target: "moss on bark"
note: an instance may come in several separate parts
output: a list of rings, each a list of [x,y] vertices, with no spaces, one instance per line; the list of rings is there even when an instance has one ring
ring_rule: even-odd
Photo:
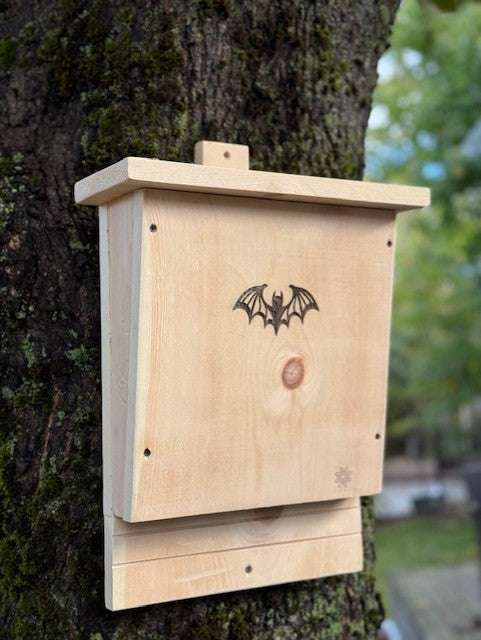
[[[360,2],[308,0],[255,1],[207,0],[168,2],[109,0],[37,0],[32,4],[0,0],[0,234],[2,245],[0,264],[0,372],[0,639],[177,640],[357,639],[374,638],[383,614],[373,579],[372,515],[365,507],[366,569],[361,574],[213,597],[111,614],[104,609],[101,510],[99,304],[96,212],[72,204],[72,186],[76,179],[130,154],[191,161],[194,141],[202,138],[250,144],[254,168],[353,178],[362,175],[364,137],[379,56],[386,47],[398,0]]]

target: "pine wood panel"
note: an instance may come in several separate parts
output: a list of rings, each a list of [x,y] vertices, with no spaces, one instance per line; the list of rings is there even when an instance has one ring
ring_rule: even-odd
[[[306,176],[208,166],[133,157],[128,157],[76,183],[75,188],[75,200],[79,204],[101,205],[127,193],[143,188],[150,188],[244,196],[277,200],[290,200],[382,209],[401,211],[427,206],[430,201],[430,191],[425,188]]]
[[[135,403],[132,383],[129,390],[129,375],[133,375],[130,359],[130,350],[136,351],[136,342],[131,342],[131,331],[135,331],[132,321],[137,315],[138,280],[140,273],[140,246],[138,238],[142,222],[142,195],[138,193],[120,198],[99,210],[99,239],[101,270],[102,357],[103,449],[104,512],[122,514],[126,440],[128,411]]]
[[[247,552],[243,549],[134,563],[114,566],[112,570],[113,580],[112,599],[108,607],[115,610],[212,594],[310,579],[362,570],[362,534],[349,535],[253,548]]]
[[[112,462],[111,448],[112,444],[111,435],[111,407],[112,403],[111,392],[111,335],[110,312],[110,247],[108,229],[108,207],[101,206],[98,213],[99,217],[99,254],[100,276],[101,318],[101,359],[102,409],[102,456],[103,462],[102,466],[103,484],[103,513],[109,515],[113,514],[113,501]],[[126,426],[126,421],[124,421],[122,438],[125,442]],[[123,463],[124,457],[119,455],[119,461]],[[121,495],[123,501],[123,491]]]
[[[381,486],[394,240],[394,214],[306,204],[296,203],[271,203],[261,200],[150,190],[144,192],[142,212],[140,292],[138,326],[136,364],[132,379],[132,411],[128,426],[124,491],[123,518],[133,522],[366,495],[378,492]],[[287,295],[289,283],[305,287],[316,297],[320,311],[309,311],[302,324],[296,317],[276,335],[256,317],[250,325],[244,310],[231,310],[238,296],[250,286],[265,283]],[[305,370],[303,382],[296,390],[285,387],[281,375],[288,360],[301,359]]]
[[[220,167],[249,170],[249,147],[245,145],[231,144],[227,144],[222,142],[204,141],[200,141],[195,144],[194,153],[194,162],[197,164]]]
[[[112,563],[117,564],[154,559],[265,545],[283,542],[357,533],[361,532],[361,519],[359,499],[354,499],[351,507],[347,499],[334,504],[329,502],[227,513],[142,523],[128,523],[115,516],[112,524],[114,537]]]

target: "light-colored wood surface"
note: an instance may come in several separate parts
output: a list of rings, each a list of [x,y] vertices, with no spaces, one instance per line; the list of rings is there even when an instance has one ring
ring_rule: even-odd
[[[101,205],[127,193],[143,188],[150,188],[244,196],[274,200],[285,200],[372,208],[386,210],[401,211],[427,206],[430,201],[430,191],[425,188],[276,173],[191,164],[133,157],[129,157],[75,183],[75,200],[79,204]]]
[[[307,579],[363,569],[360,507],[358,498],[336,502],[223,514],[150,523],[129,524],[115,517],[106,517],[105,532],[111,543],[106,555],[106,602],[109,609],[119,609],[277,583]]]
[[[128,523],[114,516],[113,531],[115,538],[113,549],[113,564],[130,562],[240,548],[246,548],[267,544],[356,533],[361,532],[361,519],[358,498],[336,501],[244,511],[139,523]]]
[[[136,366],[131,371],[132,415],[128,421],[123,514],[124,519],[134,522],[376,494],[381,488],[393,262],[394,214],[327,207],[298,203],[271,203],[261,200],[150,190],[144,192],[142,211],[141,264]],[[309,289],[320,307],[307,313],[303,323],[294,316],[289,327],[281,326],[278,335],[257,316],[250,325],[243,309],[232,310],[237,298],[249,287],[267,282],[266,299],[282,289],[287,303],[291,284]],[[302,362],[305,374],[301,385],[291,390],[282,382],[283,369],[292,358]]]
[[[102,397],[102,453],[103,463],[102,467],[103,479],[103,513],[110,516],[113,512],[113,497],[111,439],[111,407],[112,403],[111,392],[111,338],[110,309],[110,257],[108,225],[109,221],[107,207],[102,205],[99,209],[99,256],[100,278],[101,316],[101,369]]]
[[[120,198],[99,210],[99,236],[101,279],[102,353],[103,449],[104,512],[122,514],[126,440],[129,407],[132,411],[135,400],[131,384],[129,392],[128,376],[132,375],[131,350],[135,359],[137,344],[137,336],[135,319],[138,315],[138,281],[140,273],[140,246],[138,239],[142,218],[142,195],[138,193]],[[134,341],[129,335],[134,331]]]
[[[196,143],[194,150],[194,163],[206,166],[224,167],[227,168],[249,170],[249,147],[245,145],[231,144],[209,141],[200,141]]]
[[[114,566],[112,570],[113,582],[111,609],[116,610],[231,591],[254,588],[353,572],[362,570],[362,534],[350,535],[256,547],[247,552],[243,549],[134,563]],[[248,572],[248,567],[252,567],[252,571]]]
[[[360,495],[378,492],[381,482],[395,218],[396,211],[423,206],[429,202],[429,190],[249,171],[246,148],[204,141],[196,147],[196,160],[210,167],[135,158],[126,159],[76,185],[77,201],[99,205],[100,243],[102,338],[103,440],[105,539],[105,594],[107,607],[113,610],[160,602],[361,570],[362,566]],[[281,326],[277,335],[256,316],[250,325],[245,311],[232,308],[241,293],[249,287],[267,283],[266,299],[282,290],[286,301],[291,283],[309,289],[320,307],[307,313],[303,323],[294,317],[289,327]]]

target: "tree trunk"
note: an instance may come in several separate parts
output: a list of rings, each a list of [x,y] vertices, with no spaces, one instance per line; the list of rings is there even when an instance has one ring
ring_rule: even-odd
[[[175,2],[144,0],[35,0],[31,3],[0,0],[0,232],[3,244],[0,259],[1,394],[0,431],[0,639],[231,640],[374,638],[383,614],[373,575],[372,515],[365,506],[365,571],[360,574],[261,589],[115,613],[106,612],[103,602],[103,545],[102,541],[98,235],[96,210],[73,205],[72,188],[76,180],[128,155],[192,162],[194,141],[208,139],[250,145],[254,169],[360,179],[363,166],[363,145],[379,57],[386,47],[398,0],[278,0],[179,0]]]

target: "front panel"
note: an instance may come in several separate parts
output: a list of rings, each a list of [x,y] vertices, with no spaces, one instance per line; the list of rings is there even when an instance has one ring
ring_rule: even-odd
[[[377,493],[381,484],[393,258],[394,212],[236,197],[150,190],[144,191],[139,223],[139,263],[134,268],[134,318],[131,329],[128,423],[124,485],[113,488],[124,495],[123,518],[132,522],[334,499]]]

